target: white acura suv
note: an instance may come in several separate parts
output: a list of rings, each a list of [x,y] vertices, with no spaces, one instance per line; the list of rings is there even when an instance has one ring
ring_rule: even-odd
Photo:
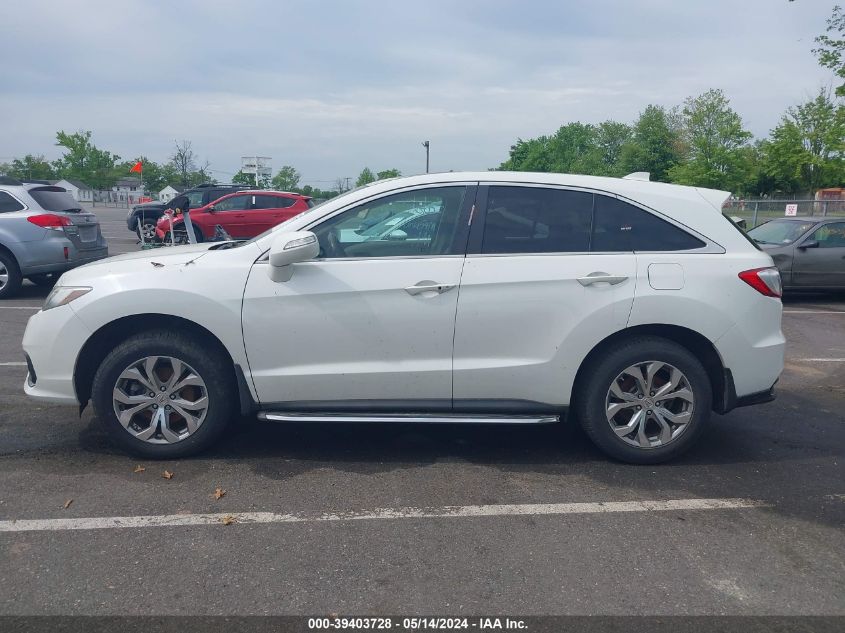
[[[29,367],[25,391],[39,400],[85,406],[89,401],[116,441],[132,453],[153,458],[181,457],[209,447],[241,413],[276,422],[302,421],[533,424],[556,422],[571,412],[599,448],[617,459],[637,463],[665,462],[689,448],[705,430],[710,413],[772,400],[784,355],[780,277],[771,259],[719,212],[727,192],[649,182],[647,173],[619,179],[553,174],[483,172],[436,174],[381,181],[337,197],[247,242],[206,243],[114,257],[67,272],[29,323],[22,343]],[[401,227],[389,231],[392,217]]]

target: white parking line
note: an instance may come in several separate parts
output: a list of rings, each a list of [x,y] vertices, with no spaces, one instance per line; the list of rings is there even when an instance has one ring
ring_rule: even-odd
[[[199,514],[187,514],[114,517],[69,518],[0,521],[0,532],[55,531],[101,529],[170,527],[221,524],[225,522],[241,524],[308,523],[369,520],[428,519],[486,517],[497,516],[554,515],[697,510],[716,510],[763,507],[768,505],[760,501],[739,498],[725,499],[690,499],[655,501],[592,502],[580,503],[497,505],[451,506],[436,508],[381,508],[368,511],[310,514],[282,514],[270,512],[258,512]]]
[[[36,311],[41,309],[41,306],[34,307],[28,306],[0,306],[0,309],[27,310],[34,310]]]
[[[26,362],[0,362],[0,366],[26,366]]]
[[[845,358],[798,358],[800,359],[793,359],[798,362],[845,362]]]

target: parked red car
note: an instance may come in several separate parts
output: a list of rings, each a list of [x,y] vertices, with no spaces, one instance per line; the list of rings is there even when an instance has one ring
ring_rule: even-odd
[[[255,237],[266,230],[299,214],[314,206],[310,197],[294,193],[260,190],[255,191],[240,191],[228,194],[202,207],[190,210],[190,216],[198,241],[206,241],[215,238],[218,224],[234,239],[245,239]],[[166,214],[159,219],[156,228],[156,236],[161,240],[170,242],[171,216]],[[172,223],[175,241],[179,243],[187,243],[187,238],[182,215],[172,216]]]

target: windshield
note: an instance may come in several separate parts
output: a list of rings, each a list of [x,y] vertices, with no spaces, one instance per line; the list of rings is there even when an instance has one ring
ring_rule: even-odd
[[[792,243],[812,227],[814,226],[815,222],[809,221],[805,222],[784,220],[772,220],[748,231],[748,235],[756,242],[760,244],[772,244],[783,245]]]
[[[64,188],[52,187],[41,187],[33,188],[28,190],[29,195],[34,199],[43,210],[57,212],[79,212],[81,209],[77,201]]]

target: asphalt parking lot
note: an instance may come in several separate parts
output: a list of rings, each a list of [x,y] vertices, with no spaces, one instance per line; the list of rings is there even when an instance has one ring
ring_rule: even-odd
[[[28,284],[19,298],[0,303],[0,611],[4,614],[579,614],[688,614],[845,615],[845,296],[804,296],[784,301],[787,362],[776,402],[715,417],[703,441],[682,459],[669,465],[636,467],[607,461],[574,425],[509,428],[388,425],[278,425],[243,420],[212,453],[186,461],[140,462],[115,450],[88,410],[80,417],[74,408],[40,405],[24,397],[21,340],[28,317],[39,307],[47,291]],[[123,221],[125,210],[96,208],[113,254],[138,249]]]

